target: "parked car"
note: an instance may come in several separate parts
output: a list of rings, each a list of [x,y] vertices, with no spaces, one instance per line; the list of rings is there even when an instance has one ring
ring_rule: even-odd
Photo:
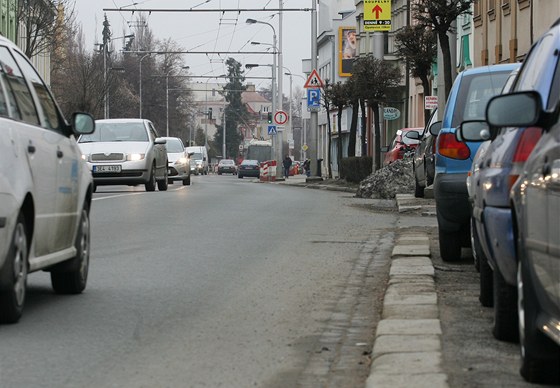
[[[100,185],[133,185],[144,184],[146,191],[155,191],[156,185],[160,191],[166,191],[168,183],[168,172],[167,152],[165,146],[165,140],[159,136],[151,121],[144,119],[106,119],[96,121],[96,130],[93,134],[81,136],[78,142],[84,158],[92,172],[94,183],[94,189]]]
[[[219,161],[217,171],[218,175],[221,175],[225,173],[235,174],[237,173],[237,169],[234,160],[230,159],[223,159]]]
[[[174,181],[181,181],[185,185],[191,185],[191,161],[189,155],[186,151],[183,143],[181,139],[176,137],[163,137],[166,141],[166,145],[168,164],[168,183],[173,184]]]
[[[559,24],[556,24],[556,32],[549,37],[555,39],[556,51],[554,60],[555,66],[551,89],[555,95],[545,102],[537,91],[515,92],[493,100],[489,104],[487,117],[490,125],[497,127],[517,126],[522,127],[541,127],[545,132],[533,150],[524,166],[522,174],[512,188],[511,193],[514,217],[514,233],[517,238],[516,284],[519,298],[517,302],[521,353],[522,362],[520,371],[525,379],[531,382],[560,384],[560,251],[559,247],[560,235],[560,83],[560,68],[557,55],[558,49]]]
[[[81,134],[91,134],[95,127],[94,118],[86,113],[73,113],[70,125],[65,119],[47,86],[24,54],[10,40],[0,38],[0,323],[15,323],[21,318],[25,304],[28,274],[40,270],[49,271],[54,292],[64,294],[78,294],[85,290],[89,266],[90,242],[90,223],[89,218],[93,184],[90,172],[82,159],[75,138]]]
[[[432,113],[428,121],[428,123],[420,133],[413,131],[409,131],[405,137],[419,141],[419,143],[415,150],[413,158],[413,168],[415,179],[415,197],[420,198],[424,197],[424,192],[425,188],[432,185],[435,173],[435,162],[434,158],[435,150],[435,140],[438,136],[431,133],[437,133],[441,127],[441,121],[438,121],[437,107]]]
[[[402,128],[397,131],[391,141],[389,146],[385,148],[386,152],[383,165],[387,165],[397,160],[402,159],[407,155],[411,157],[413,156],[415,148],[417,147],[420,141],[406,136],[408,132],[415,131],[418,135],[422,132],[423,128]]]
[[[251,177],[255,177],[260,178],[260,163],[256,160],[244,159],[238,167],[238,178]]]
[[[471,212],[466,185],[466,178],[472,164],[472,159],[478,148],[479,143],[458,141],[456,137],[456,128],[465,120],[483,119],[487,102],[492,96],[500,93],[509,75],[520,64],[500,64],[502,65],[484,66],[465,70],[458,75],[452,87],[442,118],[441,130],[437,132],[435,163],[434,192],[438,225],[440,253],[443,261],[458,260],[461,256],[461,247],[470,247],[470,224]]]

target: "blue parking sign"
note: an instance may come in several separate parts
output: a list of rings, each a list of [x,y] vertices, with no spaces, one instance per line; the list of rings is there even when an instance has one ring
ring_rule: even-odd
[[[321,93],[320,89],[313,88],[309,88],[308,90],[307,88],[307,102],[308,108],[320,108]]]

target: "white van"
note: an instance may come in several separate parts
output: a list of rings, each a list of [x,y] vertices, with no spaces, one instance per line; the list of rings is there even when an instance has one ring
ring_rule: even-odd
[[[207,175],[209,170],[208,165],[208,155],[206,147],[202,146],[192,146],[184,148],[188,154],[193,154],[190,156],[191,162],[191,173],[196,175],[200,174]]]

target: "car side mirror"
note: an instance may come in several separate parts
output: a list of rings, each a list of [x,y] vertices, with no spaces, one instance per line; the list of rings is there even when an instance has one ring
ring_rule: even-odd
[[[406,137],[413,140],[421,140],[421,136],[419,132],[415,131],[409,131],[405,134],[405,138]]]
[[[439,133],[442,127],[442,121],[436,121],[429,127],[429,131],[433,136],[437,136]]]
[[[77,112],[72,114],[72,127],[77,134],[92,134],[95,130],[95,121],[92,115],[88,113],[81,112]]]
[[[167,140],[163,138],[156,138],[154,142],[154,144],[166,144],[167,142]]]
[[[491,139],[491,133],[488,124],[483,120],[470,120],[462,122],[456,132],[456,137],[458,141],[484,142]]]

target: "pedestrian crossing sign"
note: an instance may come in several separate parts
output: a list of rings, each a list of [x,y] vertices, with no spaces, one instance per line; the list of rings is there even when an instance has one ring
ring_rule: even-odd
[[[267,127],[268,131],[269,136],[270,135],[277,134],[277,129],[276,125],[268,125]]]

